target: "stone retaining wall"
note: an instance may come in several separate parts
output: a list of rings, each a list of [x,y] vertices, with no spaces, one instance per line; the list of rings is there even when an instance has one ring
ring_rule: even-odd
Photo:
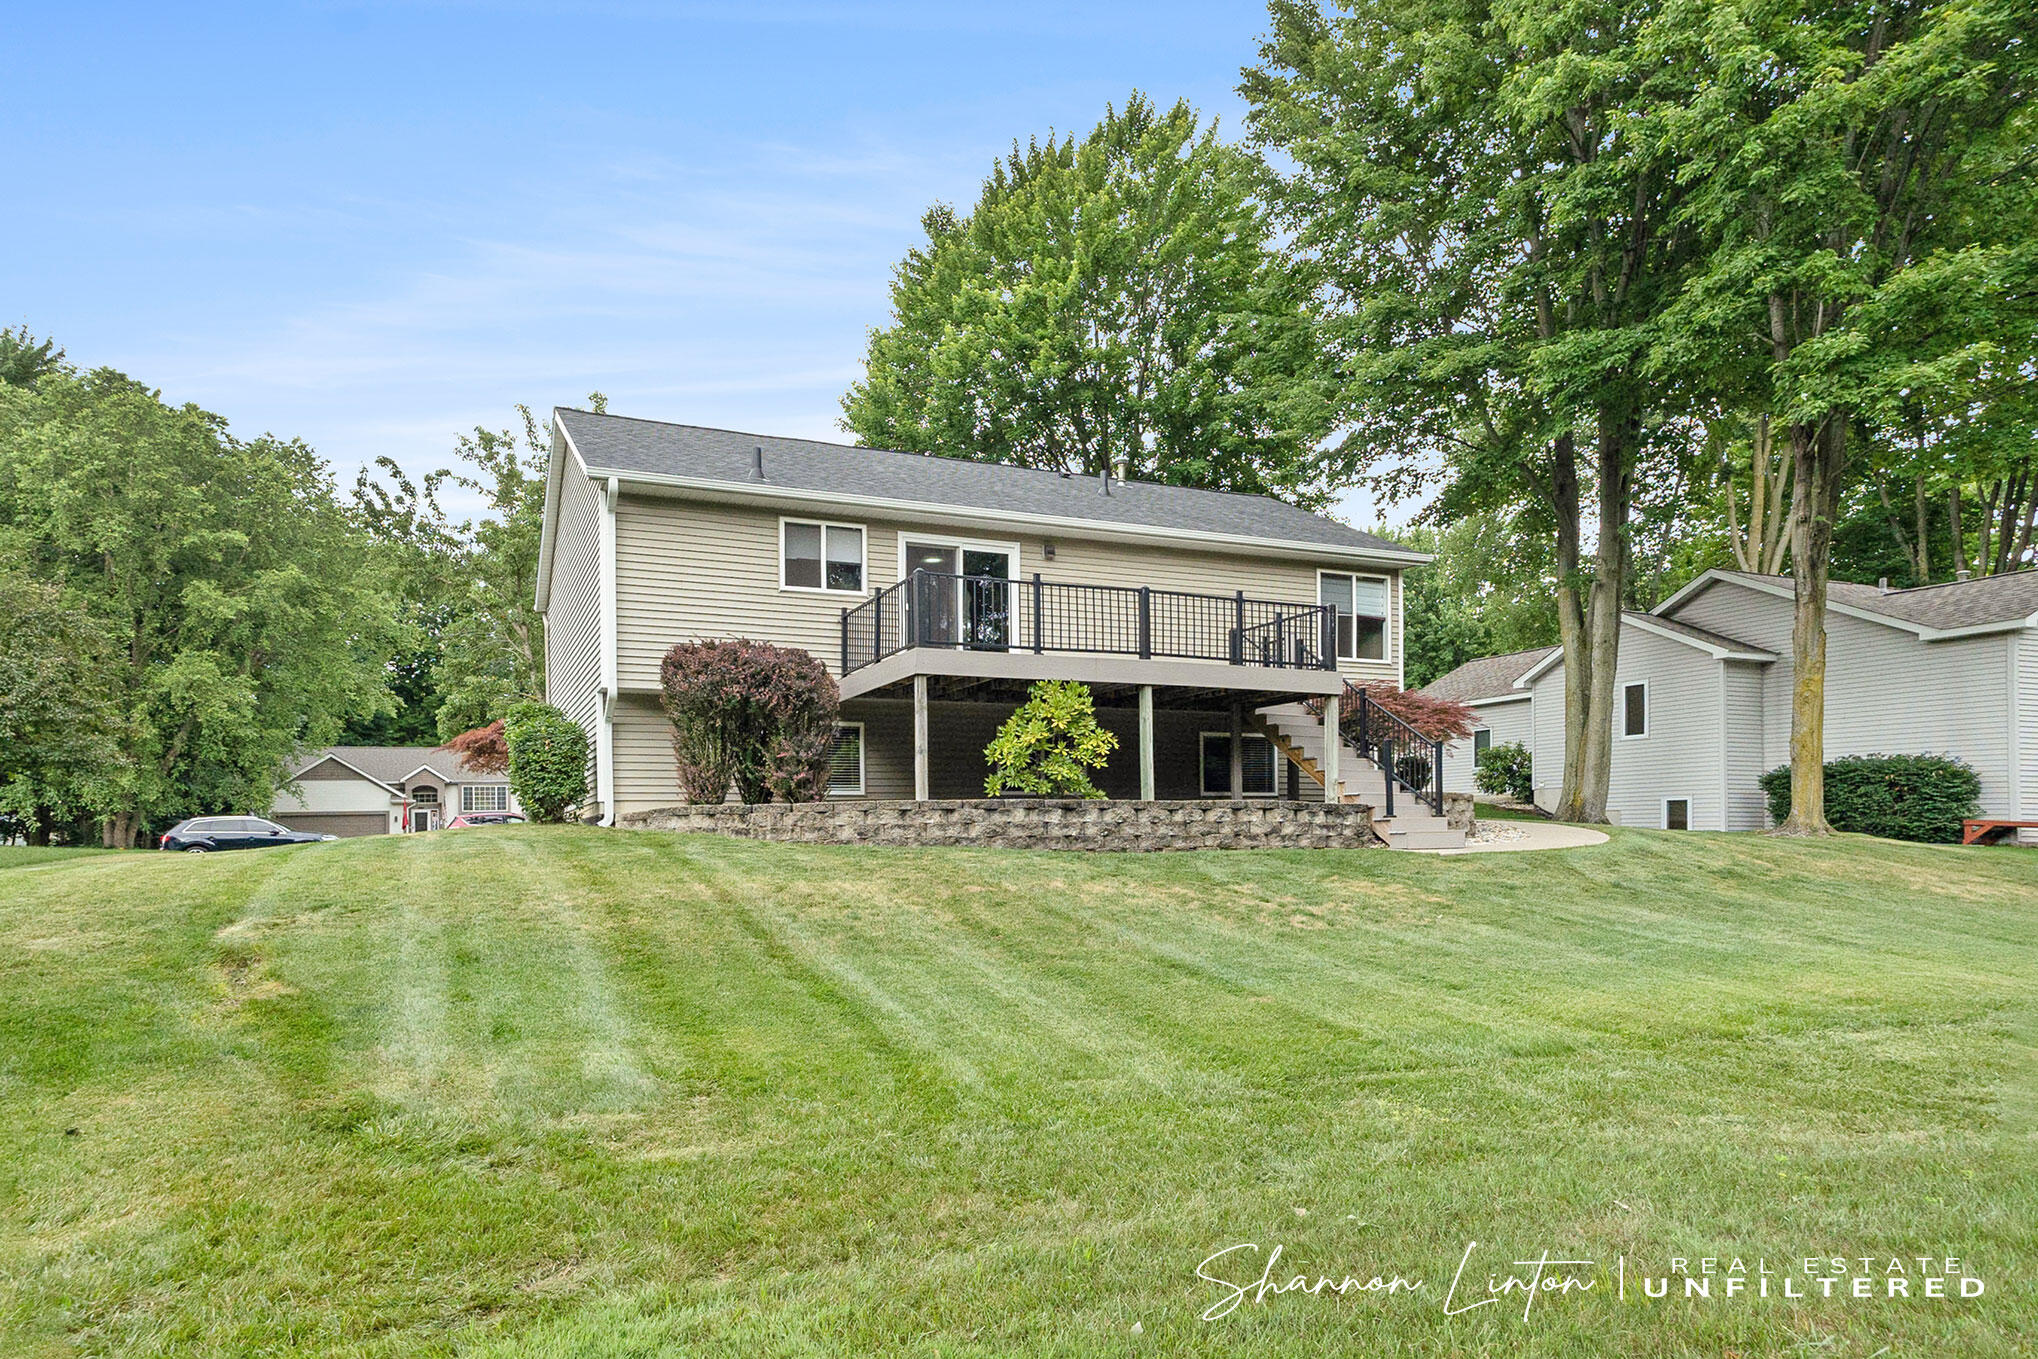
[[[1101,851],[1372,847],[1380,843],[1372,830],[1371,809],[1364,806],[1275,801],[1190,800],[1154,802],[1058,799],[975,799],[927,801],[841,801],[799,804],[680,806],[623,815],[619,824],[632,828],[711,833],[783,842],[935,846],[966,846]]]

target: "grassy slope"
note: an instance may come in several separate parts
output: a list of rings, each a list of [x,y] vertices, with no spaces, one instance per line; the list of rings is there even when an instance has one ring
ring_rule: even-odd
[[[238,855],[92,857],[5,874],[0,906],[0,1353],[245,1354],[1036,1353],[1715,1354],[2027,1353],[2038,1269],[2033,1053],[2038,1040],[2038,854],[1626,832],[1589,851],[1443,858],[1364,852],[1131,857],[796,848],[583,829],[533,829],[378,839]],[[1603,1297],[1445,1318],[1435,1302],[1277,1299],[1206,1326],[1195,1264],[1220,1244],[1281,1242],[1297,1268],[1419,1274],[1440,1290],[1470,1237],[1504,1255],[1961,1254],[1990,1278],[1982,1303],[1619,1305]]]

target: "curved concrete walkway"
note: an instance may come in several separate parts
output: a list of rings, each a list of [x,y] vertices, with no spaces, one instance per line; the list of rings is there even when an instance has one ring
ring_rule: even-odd
[[[1501,820],[1496,818],[1486,824],[1517,829],[1524,833],[1519,837],[1483,843],[1469,843],[1461,848],[1403,851],[1444,855],[1510,852],[1574,848],[1606,843],[1609,838],[1604,832],[1585,826],[1536,821]]]

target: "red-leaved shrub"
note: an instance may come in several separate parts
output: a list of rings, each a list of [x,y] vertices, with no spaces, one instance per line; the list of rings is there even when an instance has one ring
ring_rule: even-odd
[[[1473,731],[1474,713],[1469,706],[1459,701],[1435,697],[1411,690],[1405,690],[1384,681],[1375,681],[1361,685],[1347,684],[1341,708],[1341,726],[1348,732],[1353,731],[1359,716],[1361,691],[1369,706],[1376,707],[1401,719],[1427,739],[1447,742],[1468,738]],[[1312,701],[1309,706],[1320,718],[1322,710],[1321,701]]]
[[[460,733],[437,748],[458,754],[463,769],[481,773],[506,773],[509,765],[509,753],[502,720],[498,719],[490,724]]]
[[[661,704],[674,729],[673,743],[681,784],[691,802],[722,802],[732,781],[744,803],[813,801],[825,794],[827,763],[840,703],[837,685],[820,661],[805,651],[739,640],[686,643],[671,647],[661,665]]]

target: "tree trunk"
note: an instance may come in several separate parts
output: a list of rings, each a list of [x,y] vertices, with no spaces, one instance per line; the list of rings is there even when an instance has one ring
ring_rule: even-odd
[[[1820,425],[1793,424],[1791,437],[1795,475],[1791,521],[1794,595],[1790,813],[1778,831],[1785,834],[1830,835],[1823,804],[1824,714],[1826,661],[1825,621],[1831,540],[1844,464],[1844,414],[1835,411]]]
[[[1949,533],[1953,551],[1953,562],[1956,580],[1968,570],[1962,519],[1962,501],[1960,488],[1956,483],[1948,492]]]
[[[1565,673],[1565,749],[1560,792],[1555,814],[1559,820],[1574,821],[1582,817],[1582,736],[1585,725],[1585,694],[1576,677],[1588,674],[1590,653],[1580,587],[1581,545],[1580,498],[1574,437],[1567,431],[1553,442],[1552,504],[1556,519],[1557,557],[1557,600]]]
[[[1631,402],[1600,410],[1597,445],[1597,541],[1586,618],[1588,656],[1580,760],[1579,821],[1605,823],[1610,780],[1613,709],[1621,614],[1627,564],[1626,524],[1632,492],[1632,451],[1639,442],[1639,416]],[[1567,696],[1576,677],[1567,672]]]

